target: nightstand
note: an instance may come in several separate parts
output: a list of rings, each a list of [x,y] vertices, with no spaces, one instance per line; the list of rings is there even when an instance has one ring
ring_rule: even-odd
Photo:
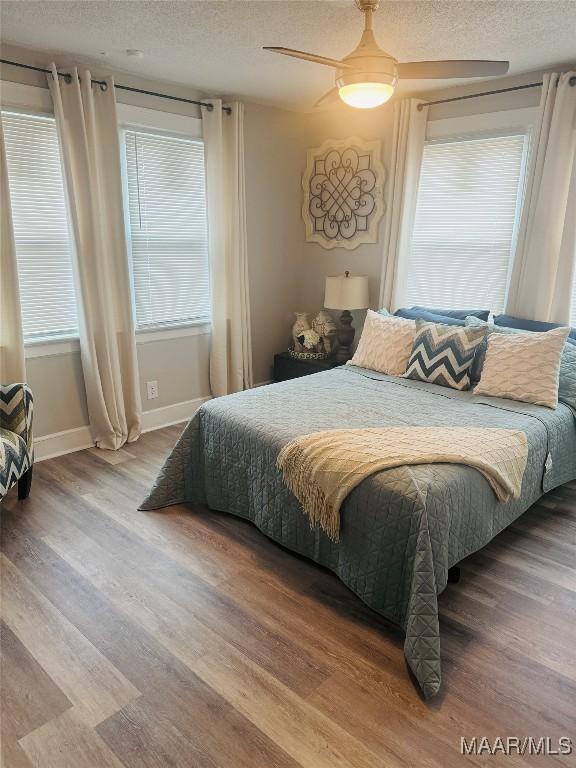
[[[321,360],[303,360],[294,358],[287,352],[275,354],[274,358],[273,381],[279,382],[312,374],[323,371],[329,370],[342,364],[336,360],[334,356]]]

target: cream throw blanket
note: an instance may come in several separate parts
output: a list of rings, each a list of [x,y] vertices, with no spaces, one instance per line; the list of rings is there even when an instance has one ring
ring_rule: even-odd
[[[340,508],[347,495],[365,478],[382,470],[405,465],[445,463],[463,464],[473,467],[484,475],[499,500],[503,502],[520,496],[528,452],[526,435],[520,431],[495,428],[437,427],[392,427],[328,430],[303,436],[288,443],[281,451],[277,460],[277,467],[282,471],[284,482],[300,501],[312,524],[319,524],[334,541],[339,540]]]

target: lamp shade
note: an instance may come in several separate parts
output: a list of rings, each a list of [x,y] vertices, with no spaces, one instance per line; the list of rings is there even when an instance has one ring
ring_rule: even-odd
[[[348,272],[340,275],[328,276],[326,278],[324,307],[328,309],[336,309],[347,310],[364,309],[369,307],[368,284],[368,277],[365,275],[355,275]]]

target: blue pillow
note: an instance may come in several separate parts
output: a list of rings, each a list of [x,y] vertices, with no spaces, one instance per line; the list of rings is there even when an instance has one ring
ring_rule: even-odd
[[[444,317],[450,317],[463,320],[468,316],[473,316],[486,321],[489,319],[490,310],[452,310],[431,308],[419,306],[413,306],[410,310],[416,310],[423,311],[437,315],[440,315]]]
[[[503,314],[497,315],[494,319],[494,324],[498,326],[505,327],[534,332],[544,332],[561,327],[565,327],[560,324],[549,322],[530,320],[515,317],[510,315]],[[576,345],[576,328],[571,328],[567,342]]]
[[[430,311],[419,308],[402,308],[394,312],[395,316],[411,319],[421,319],[429,322],[438,323],[442,323],[446,325],[457,326],[464,326],[465,322],[463,318],[462,319],[451,316],[447,316],[436,314]]]

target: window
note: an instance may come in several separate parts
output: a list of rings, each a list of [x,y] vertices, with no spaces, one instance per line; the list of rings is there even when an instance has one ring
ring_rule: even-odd
[[[517,224],[520,214],[527,139],[525,132],[509,135],[478,135],[431,140],[425,146],[417,200],[416,213],[408,264],[405,303],[456,309],[475,307],[488,308],[497,313],[504,309]]]
[[[210,295],[203,141],[145,131],[125,130],[129,233],[132,280],[137,329],[143,329],[210,321]]]
[[[67,218],[63,178],[55,119],[49,117],[3,111],[2,118],[5,140],[19,282],[24,336],[25,342],[78,336],[77,312],[71,255],[72,251]]]

